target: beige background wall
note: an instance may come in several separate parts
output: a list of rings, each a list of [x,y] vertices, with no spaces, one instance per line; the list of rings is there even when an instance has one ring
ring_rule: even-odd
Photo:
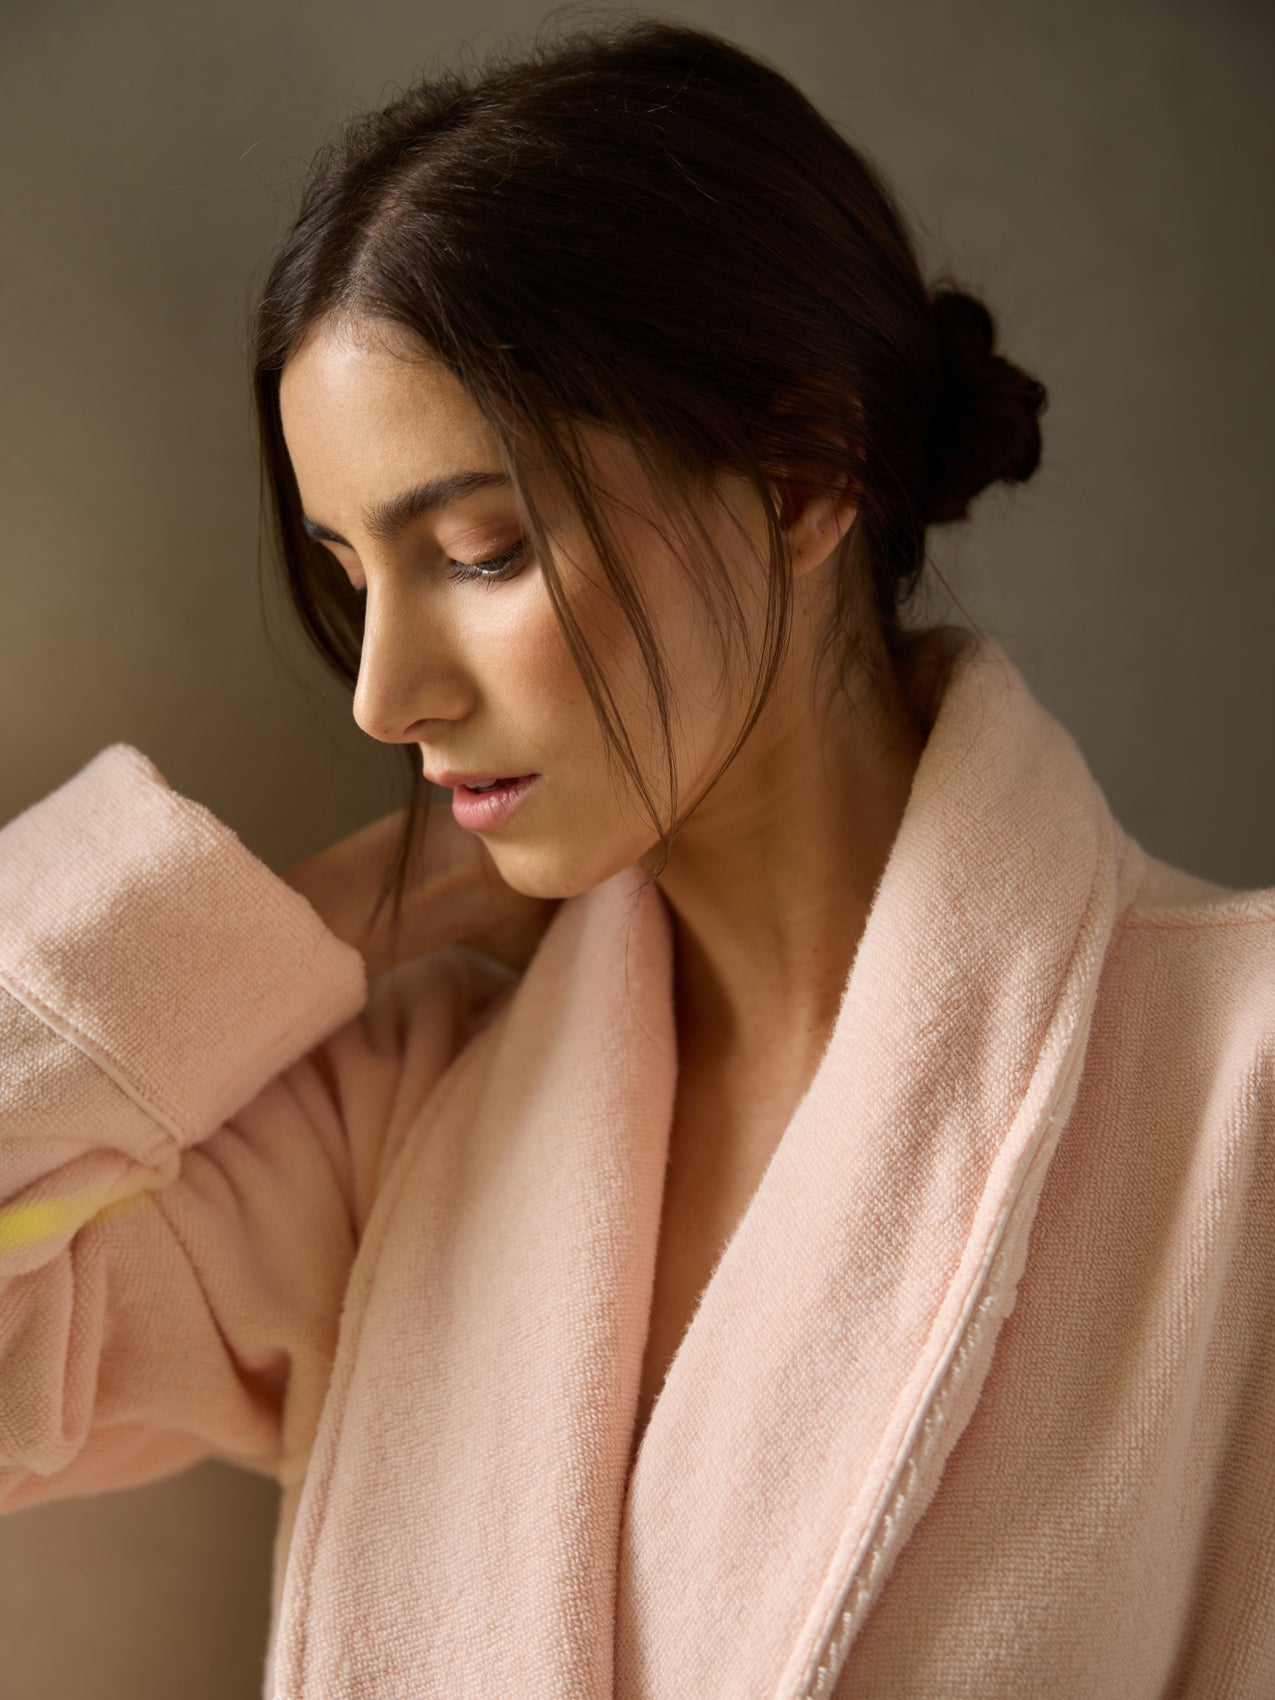
[[[737,0],[665,7],[665,14],[709,25],[772,58],[883,165],[918,224],[930,271],[950,266],[999,313],[1004,346],[1051,389],[1044,470],[1021,492],[989,495],[965,535],[934,533],[933,555],[965,610],[1006,644],[1044,701],[1071,727],[1125,825],[1157,855],[1232,885],[1275,884],[1275,759],[1272,338],[1275,14],[1262,0]],[[270,582],[258,603],[256,475],[246,387],[246,305],[291,211],[302,163],[340,120],[386,98],[428,64],[536,27],[540,5],[244,0],[174,7],[163,0],[0,0],[0,461],[4,592],[0,607],[0,821],[47,793],[110,741],[135,742],[179,789],[211,806],[277,868],[396,805],[389,754],[356,730],[345,701],[304,654]],[[211,1463],[150,1488],[34,1509],[0,1521],[0,1690],[8,1700],[174,1696],[250,1700],[260,1689],[274,1488]]]

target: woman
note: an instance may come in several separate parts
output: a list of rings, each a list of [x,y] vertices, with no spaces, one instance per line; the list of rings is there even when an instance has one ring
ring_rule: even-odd
[[[254,386],[282,559],[304,628],[353,691],[355,720],[453,798],[420,839],[420,801],[279,877],[128,745],[114,745],[0,833],[4,1208],[0,1502],[6,1509],[153,1480],[215,1455],[281,1482],[266,1693],[276,1699],[422,1696],[1260,1695],[1275,1685],[1271,1089],[1275,890],[1235,893],[1154,861],[1119,828],[1076,748],[988,638],[904,626],[931,524],[962,518],[979,490],[1036,468],[1044,389],[995,351],[987,310],[958,289],[927,290],[893,199],[873,171],[779,74],[716,37],[664,23],[599,29],[474,78],[425,81],[324,149],[258,306]]]

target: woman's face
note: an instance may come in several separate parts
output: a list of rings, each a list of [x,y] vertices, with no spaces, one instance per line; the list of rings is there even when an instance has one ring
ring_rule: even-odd
[[[625,771],[609,759],[594,708],[564,639],[493,433],[469,394],[438,361],[422,358],[389,326],[377,340],[364,325],[356,331],[321,328],[300,346],[281,375],[281,422],[306,515],[356,587],[366,591],[365,632],[353,707],[358,726],[378,741],[418,744],[424,772],[541,776],[510,820],[480,834],[505,881],[529,895],[564,898],[590,888],[643,856],[658,840]],[[670,671],[672,724],[683,811],[693,802],[727,753],[746,712],[747,666],[739,686],[725,688],[719,642],[662,531],[659,502],[627,446],[607,432],[585,428],[591,489],[637,579]],[[571,604],[634,746],[645,779],[667,824],[667,787],[659,726],[639,650],[576,516],[554,488],[531,473],[530,485]],[[746,536],[713,502],[701,518],[727,563],[751,624],[762,617],[760,565],[749,554],[764,547],[765,525],[755,497],[737,480],[719,485],[743,518]],[[490,479],[407,522],[390,536],[368,528],[371,511],[421,484],[464,474]]]

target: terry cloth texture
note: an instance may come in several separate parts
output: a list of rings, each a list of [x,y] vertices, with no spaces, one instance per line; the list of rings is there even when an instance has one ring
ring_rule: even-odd
[[[281,1483],[266,1700],[688,1700],[1206,1700],[1275,1696],[1275,889],[1236,892],[1156,862],[1120,828],[1077,748],[993,640],[968,645],[943,696],[818,1069],[708,1282],[630,1463],[677,1068],[670,911],[635,866],[562,905],[522,976],[456,946],[366,981],[362,961],[208,809],[177,794],[139,750],[114,744],[0,832],[0,1510],[148,1482],[217,1456]]]

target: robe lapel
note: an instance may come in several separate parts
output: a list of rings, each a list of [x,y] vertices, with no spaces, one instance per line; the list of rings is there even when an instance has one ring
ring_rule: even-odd
[[[972,1412],[1019,1275],[1043,1174],[1074,1094],[1102,962],[1119,899],[1119,832],[1072,739],[1032,698],[1002,650],[985,639],[951,684],[927,744],[822,1062],[708,1285],[672,1363],[638,1453],[625,1505],[617,1590],[616,1697],[797,1700],[826,1693],[900,1546],[932,1495],[951,1447]]]
[[[350,1283],[329,1399],[302,1495],[283,1597],[274,1693],[282,1700],[394,1700],[515,1695],[522,1700],[607,1700],[612,1692],[616,1557],[654,1265],[676,1074],[670,931],[654,892],[628,925],[641,874],[632,868],[560,909],[520,983],[439,1084],[381,1188]]]

